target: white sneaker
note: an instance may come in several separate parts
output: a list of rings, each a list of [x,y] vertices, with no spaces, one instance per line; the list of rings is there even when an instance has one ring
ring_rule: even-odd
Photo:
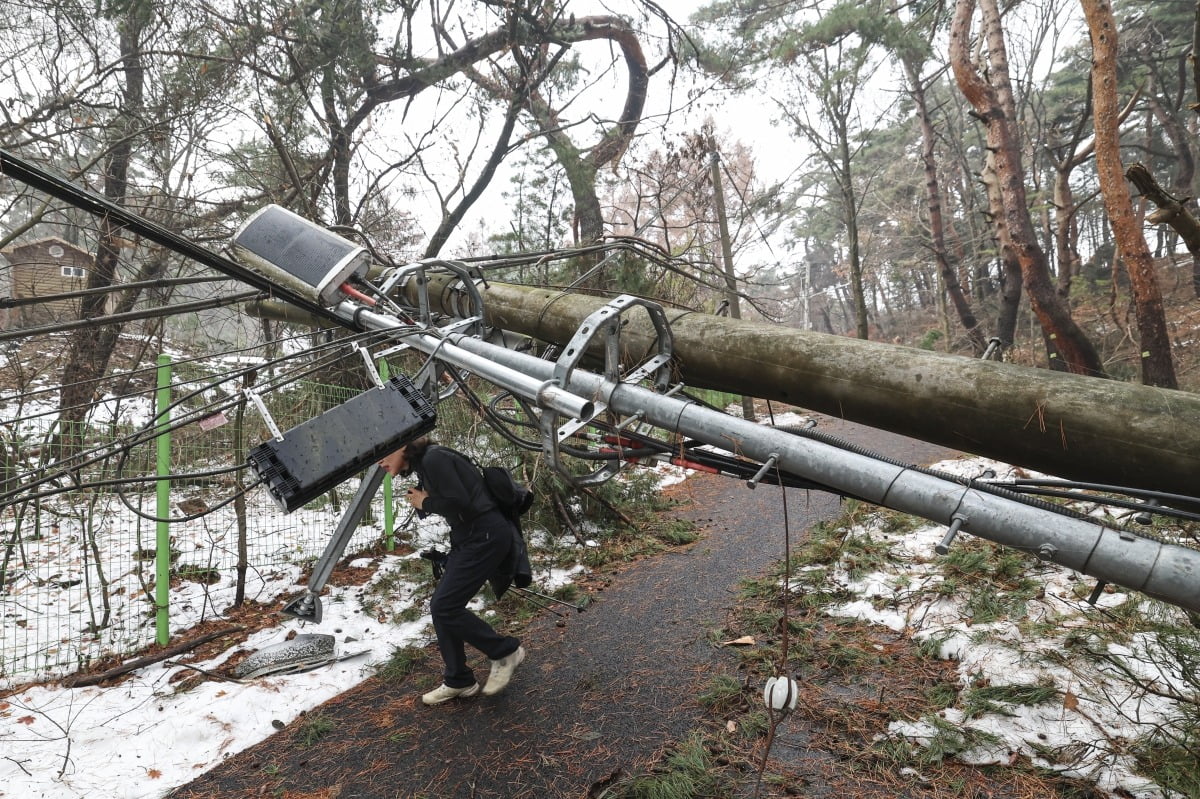
[[[475,683],[470,686],[459,688],[453,688],[444,684],[422,696],[422,702],[426,705],[437,705],[456,698],[464,698],[473,696],[480,691],[479,683]]]
[[[517,650],[501,659],[491,661],[491,670],[489,678],[483,690],[483,694],[488,696],[496,694],[503,690],[510,681],[518,665],[522,663],[525,657],[525,649],[519,646]]]

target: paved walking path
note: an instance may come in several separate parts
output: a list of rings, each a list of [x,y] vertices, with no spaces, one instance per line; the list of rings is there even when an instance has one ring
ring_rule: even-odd
[[[419,693],[435,685],[436,654],[431,647],[430,674],[417,674],[399,684],[370,679],[319,709],[334,725],[314,746],[297,742],[302,719],[170,794],[181,799],[265,796],[383,799],[429,797],[475,799],[587,799],[614,777],[640,772],[663,749],[681,740],[703,715],[696,697],[717,673],[733,671],[734,660],[710,642],[709,632],[721,628],[736,599],[740,579],[759,575],[783,555],[782,491],[770,485],[749,490],[741,480],[698,474],[672,490],[684,502],[677,515],[700,523],[701,540],[680,550],[602,570],[586,586],[594,601],[585,613],[572,615],[561,628],[549,613],[533,622],[522,638],[530,655],[505,693],[426,708],[419,701]],[[927,464],[950,454],[934,446],[819,416],[820,429],[900,461]],[[839,514],[839,499],[831,495],[788,489],[789,523],[794,541],[812,524]],[[475,665],[485,675],[486,661]]]

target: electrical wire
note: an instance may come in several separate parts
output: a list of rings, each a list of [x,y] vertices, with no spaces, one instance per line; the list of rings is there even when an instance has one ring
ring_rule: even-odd
[[[130,452],[137,447],[239,404],[243,399],[239,392],[189,409],[184,415],[173,418],[168,425],[156,426],[159,419],[191,401],[196,397],[245,375],[303,357],[309,358],[313,349],[226,372],[217,380],[209,380],[196,389],[176,398],[141,428],[115,442],[106,442],[73,455],[68,461],[59,461],[54,470],[36,469],[14,476],[18,487],[0,494],[0,508],[19,502],[100,485],[124,485],[140,482],[140,478],[121,478]],[[307,368],[289,373],[259,388],[259,393],[270,393],[281,389],[343,358],[342,349],[350,342],[343,340],[315,347],[314,351],[330,350],[315,361],[308,361]],[[94,480],[82,481],[78,479],[79,471],[113,457],[117,457],[116,478],[111,481]],[[66,473],[75,475],[72,486],[41,492],[31,490],[62,478]],[[353,335],[352,342],[383,337],[377,331]],[[121,491],[116,491],[125,506],[137,513]],[[224,502],[210,508],[210,512],[229,503]],[[179,479],[185,479],[188,475],[175,475]]]
[[[88,383],[100,383],[106,380],[128,380],[155,372],[160,368],[156,363],[123,372],[113,372],[106,376],[73,383],[61,383],[43,388],[24,391],[18,396],[22,399],[34,398],[46,394],[58,394],[63,387],[80,385]],[[213,355],[208,354],[171,360],[174,368],[195,363],[211,364]],[[333,327],[309,332],[299,333],[275,340],[270,343],[276,346],[314,335],[332,331]],[[227,357],[266,348],[268,344],[258,344],[225,351],[221,354]],[[0,397],[0,404],[14,401],[14,395]],[[271,362],[265,362],[262,366],[267,367]],[[299,353],[287,357],[298,357]],[[66,409],[55,409],[54,413]],[[138,396],[132,393],[124,396]],[[330,345],[318,345],[319,348]]]
[[[1200,513],[1188,511],[1168,506],[1085,493],[1082,491],[1066,490],[1030,485],[1022,485],[1018,483],[992,482],[991,485],[1004,486],[1018,493],[1067,499],[1079,502],[1090,502],[1101,506],[1126,509],[1187,521],[1200,521]],[[1189,502],[1194,505],[1200,505],[1200,498],[1189,498]],[[1163,496],[1177,497],[1181,495],[1168,494]],[[1145,492],[1156,496],[1160,492]]]

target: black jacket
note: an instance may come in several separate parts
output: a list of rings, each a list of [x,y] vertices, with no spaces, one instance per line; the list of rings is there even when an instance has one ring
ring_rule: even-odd
[[[497,505],[488,492],[479,471],[468,458],[455,450],[437,445],[430,445],[420,460],[411,464],[413,471],[418,475],[418,487],[427,492],[428,496],[418,513],[423,518],[431,513],[445,517],[454,533],[463,534],[469,529],[469,523],[486,512],[497,509]]]
[[[446,517],[451,527],[451,539],[469,533],[472,521],[486,513],[500,509],[485,486],[482,475],[473,461],[455,450],[437,445],[430,445],[421,459],[409,464],[418,477],[418,486],[429,494],[418,513],[423,518],[431,513]],[[532,570],[519,521],[500,514],[512,531],[513,543],[508,553],[498,565],[495,573],[489,580],[498,599],[514,583],[520,588],[532,584]]]

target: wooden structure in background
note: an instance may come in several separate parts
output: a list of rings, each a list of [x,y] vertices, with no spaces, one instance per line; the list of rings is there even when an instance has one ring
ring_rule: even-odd
[[[49,237],[12,246],[0,251],[10,265],[8,286],[13,300],[24,300],[78,291],[86,287],[88,271],[93,263],[93,256],[88,252],[60,238]],[[10,311],[6,327],[27,327],[79,318],[80,302],[78,297],[18,305]]]

